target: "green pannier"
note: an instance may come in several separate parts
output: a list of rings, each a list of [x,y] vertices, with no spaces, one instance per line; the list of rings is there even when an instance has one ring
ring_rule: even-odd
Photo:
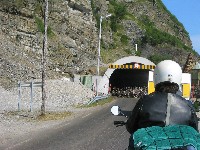
[[[144,128],[138,129],[132,136],[134,142],[134,146],[136,150],[167,150],[189,146],[192,146],[197,149],[195,150],[200,150],[200,134],[193,128],[189,126],[183,125],[168,125],[170,126],[163,127],[155,126]]]

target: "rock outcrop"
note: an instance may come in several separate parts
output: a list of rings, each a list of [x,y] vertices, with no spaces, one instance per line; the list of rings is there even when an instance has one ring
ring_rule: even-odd
[[[41,78],[41,58],[43,39],[43,22],[41,14],[43,13],[43,6],[42,2],[38,1],[24,0],[26,1],[14,1],[1,1],[0,10],[0,44],[1,50],[0,54],[1,62],[1,83],[5,84],[9,81],[14,82],[21,80],[27,80],[31,78]],[[49,6],[48,33],[47,71],[49,78],[56,78],[59,74],[55,72],[61,69],[61,72],[69,72],[71,75],[72,69],[75,73],[81,71],[90,66],[95,64],[95,56],[97,44],[97,30],[93,18],[89,1],[60,1],[57,2],[51,1]]]

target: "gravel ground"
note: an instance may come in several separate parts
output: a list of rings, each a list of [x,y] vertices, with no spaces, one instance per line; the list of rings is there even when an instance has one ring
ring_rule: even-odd
[[[41,100],[41,88],[35,87],[33,91],[34,95],[32,105],[32,112],[30,112],[30,88],[22,88],[21,111],[18,111],[18,90],[17,88],[7,91],[1,87],[0,88],[0,136],[0,145],[23,135],[27,133],[33,132],[38,130],[52,127],[61,123],[64,121],[72,119],[90,111],[90,112],[99,108],[95,107],[96,108],[78,108],[73,106],[85,104],[92,98],[94,97],[94,92],[84,86],[80,83],[68,81],[68,80],[63,78],[58,80],[50,80],[46,82],[46,93],[47,97],[46,106],[46,113],[53,112],[71,112],[73,114],[64,119],[43,121],[39,120],[39,121],[35,118],[40,114]],[[200,113],[197,113],[198,117],[200,117]]]
[[[37,122],[35,118],[40,114],[41,100],[41,87],[33,87],[33,93],[32,112],[30,112],[30,88],[23,87],[21,91],[22,95],[20,104],[20,111],[18,111],[18,104],[19,92],[18,88],[13,89],[9,91],[7,91],[1,87],[0,88],[0,136],[0,144],[4,144],[6,142],[26,133],[34,131],[39,129],[51,127],[60,123],[65,120],[58,120],[38,121]],[[75,108],[74,106],[85,104],[94,96],[94,92],[84,86],[80,83],[76,82],[72,82],[64,78],[57,80],[50,80],[46,82],[46,92],[47,98],[46,105],[46,112],[50,113],[57,112],[72,112],[72,115],[64,119],[72,119],[77,116],[81,113],[86,112],[91,108]]]

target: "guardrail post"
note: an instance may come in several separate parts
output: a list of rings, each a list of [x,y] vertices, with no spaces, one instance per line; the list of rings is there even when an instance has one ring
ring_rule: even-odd
[[[32,107],[33,95],[33,80],[31,80],[30,86],[31,90],[30,97],[31,95],[30,108],[30,113],[32,111]]]
[[[19,93],[18,100],[18,111],[20,111],[20,107],[21,97],[21,81],[19,81],[18,84],[18,89]]]

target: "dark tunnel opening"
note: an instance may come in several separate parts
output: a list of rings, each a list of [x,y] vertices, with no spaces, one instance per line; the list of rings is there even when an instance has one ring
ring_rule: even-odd
[[[149,70],[139,69],[115,69],[111,76],[109,80],[110,85],[111,83],[111,88],[114,87],[120,88],[129,87],[140,87],[147,86],[148,84],[148,82]]]
[[[124,91],[128,90],[126,89],[128,88],[146,88],[147,90],[149,74],[149,70],[143,69],[115,69],[111,76],[109,80],[109,83],[111,87],[111,92],[115,90],[116,89]]]

